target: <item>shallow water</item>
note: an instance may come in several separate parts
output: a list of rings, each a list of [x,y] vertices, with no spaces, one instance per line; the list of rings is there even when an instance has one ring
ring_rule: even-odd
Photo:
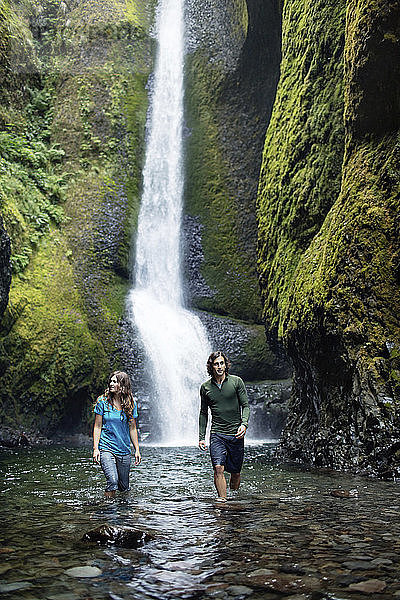
[[[2,476],[1,503],[0,592],[4,598],[63,600],[93,599],[222,598],[317,600],[323,598],[356,600],[368,597],[356,587],[375,579],[369,598],[400,598],[399,568],[400,548],[400,487],[397,483],[376,481],[324,472],[306,471],[282,466],[274,462],[271,444],[247,447],[242,486],[239,492],[223,506],[216,505],[208,456],[193,447],[181,448],[143,447],[143,463],[131,472],[131,494],[109,502],[103,499],[104,480],[100,468],[92,465],[90,448],[52,448],[3,451],[0,456]],[[80,540],[84,533],[104,523],[134,527],[154,535],[154,539],[136,550],[83,544]],[[101,574],[93,579],[74,578],[65,573],[68,568],[91,565],[101,569]]]

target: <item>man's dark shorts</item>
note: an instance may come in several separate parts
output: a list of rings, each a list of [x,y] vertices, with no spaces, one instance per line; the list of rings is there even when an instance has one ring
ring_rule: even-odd
[[[240,473],[242,467],[244,454],[244,438],[237,439],[235,436],[216,433],[212,433],[210,437],[210,453],[213,466],[219,465],[223,465],[228,473]]]

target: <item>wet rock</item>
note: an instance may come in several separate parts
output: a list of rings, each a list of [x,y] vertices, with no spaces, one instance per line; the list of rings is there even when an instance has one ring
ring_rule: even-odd
[[[229,585],[225,583],[216,583],[208,586],[207,585],[206,595],[213,598],[223,598],[227,596],[226,589]]]
[[[291,377],[291,370],[287,365],[282,366],[276,356],[272,354],[265,338],[264,328],[260,325],[248,324],[247,322],[198,311],[196,313],[206,329],[212,348],[224,349],[228,356],[232,365],[231,372],[241,377],[247,382],[258,382],[263,381],[260,385],[253,383],[249,387],[254,387],[258,396],[262,396],[256,389],[268,388],[276,384],[271,396],[283,395],[285,397],[290,395],[291,384],[291,380],[285,379]],[[262,342],[263,349],[262,353],[252,356],[251,349],[255,347]],[[254,395],[247,385],[250,399]]]
[[[226,591],[231,595],[234,596],[245,596],[250,594],[254,591],[252,589],[246,586],[242,585],[236,585],[228,587]]]
[[[320,586],[320,581],[316,578],[310,577],[296,578],[289,575],[276,573],[275,575],[263,576],[257,576],[252,578],[252,585],[262,588],[266,590],[283,594],[288,594],[296,592],[309,592],[317,590]]]
[[[32,585],[30,582],[22,581],[20,582],[7,583],[5,584],[0,584],[0,593],[9,593],[15,591],[26,589],[32,587]]]
[[[10,547],[1,547],[0,550],[0,555],[3,554],[9,554],[15,552],[15,549]]]
[[[37,432],[28,432],[5,426],[0,426],[0,447],[13,448],[26,447],[36,445],[46,445],[50,443],[50,441]]]
[[[372,566],[370,561],[366,561],[358,560],[360,561],[353,560],[355,561],[347,561],[342,563],[344,567],[345,567],[353,571],[354,570],[368,570],[372,568],[374,567]]]
[[[356,490],[336,489],[330,491],[330,495],[334,497],[345,498],[354,498],[358,496],[358,491]]]
[[[286,563],[281,565],[280,570],[280,571],[284,573],[291,574],[304,575],[305,573],[304,569],[298,565]]]
[[[53,594],[46,596],[46,600],[79,600],[79,596],[71,592],[67,592],[65,593]]]
[[[80,567],[75,567],[65,570],[65,574],[71,577],[78,578],[92,578],[100,576],[103,572],[97,567],[85,565]]]
[[[262,568],[254,571],[249,574],[248,573],[248,577],[267,576],[273,575],[274,573],[275,572],[269,569]]]
[[[11,282],[11,265],[10,261],[11,251],[11,244],[10,239],[3,226],[2,218],[0,216],[0,317],[2,316],[8,303],[9,293]]]
[[[389,559],[381,558],[376,558],[371,561],[371,564],[377,567],[394,565],[393,564],[393,561]]]
[[[366,581],[358,583],[350,584],[349,591],[361,592],[365,594],[370,594],[379,593],[383,592],[386,587],[386,582],[376,579],[371,579]]]
[[[155,539],[153,535],[144,531],[128,527],[118,527],[106,524],[105,524],[84,534],[81,541],[96,543],[100,545],[113,545],[124,548],[137,548],[150,540]]]
[[[352,574],[347,574],[349,575],[342,575],[336,578],[336,582],[338,585],[347,587],[351,584],[356,583],[367,580],[366,579],[366,578],[361,576],[357,576]]]

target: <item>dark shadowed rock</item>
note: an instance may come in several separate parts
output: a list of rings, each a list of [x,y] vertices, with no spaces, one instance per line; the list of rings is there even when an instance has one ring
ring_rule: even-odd
[[[9,237],[3,227],[3,223],[0,216],[0,318],[3,314],[8,302],[9,292],[11,281],[11,270],[10,259],[11,249]]]
[[[113,545],[125,548],[137,548],[145,543],[154,539],[153,535],[144,531],[128,527],[117,527],[109,524],[105,524],[84,534],[82,541],[87,542],[96,543],[102,546]]]

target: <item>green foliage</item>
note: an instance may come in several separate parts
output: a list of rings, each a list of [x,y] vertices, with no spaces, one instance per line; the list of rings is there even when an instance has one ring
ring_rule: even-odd
[[[65,218],[63,210],[59,204],[63,199],[66,180],[65,174],[55,174],[54,163],[59,161],[64,153],[59,148],[46,146],[42,141],[29,140],[27,136],[22,137],[14,133],[0,132],[0,186],[1,190],[0,203],[5,226],[12,240],[12,253],[11,260],[14,273],[22,271],[29,262],[33,247],[36,247],[42,237],[49,231],[51,223],[60,225]]]
[[[27,66],[32,48],[32,36],[26,21],[21,16],[14,5],[7,0],[1,0],[0,5],[0,74],[3,69],[12,75],[13,68],[18,67],[22,69]]]
[[[84,406],[99,391],[110,368],[120,366],[120,319],[125,307],[130,242],[137,215],[147,97],[145,86],[149,68],[149,41],[146,28],[154,3],[119,0],[89,3],[81,1],[69,5],[53,0],[39,4],[34,0],[23,0],[19,5],[19,21],[27,31],[29,21],[35,32],[40,8],[41,33],[30,47],[38,67],[34,76],[24,78],[25,94],[17,103],[13,92],[0,110],[0,158],[1,207],[12,244],[14,273],[9,303],[0,337],[0,376],[2,380],[0,422],[35,427],[50,433],[62,422],[75,398]]]

